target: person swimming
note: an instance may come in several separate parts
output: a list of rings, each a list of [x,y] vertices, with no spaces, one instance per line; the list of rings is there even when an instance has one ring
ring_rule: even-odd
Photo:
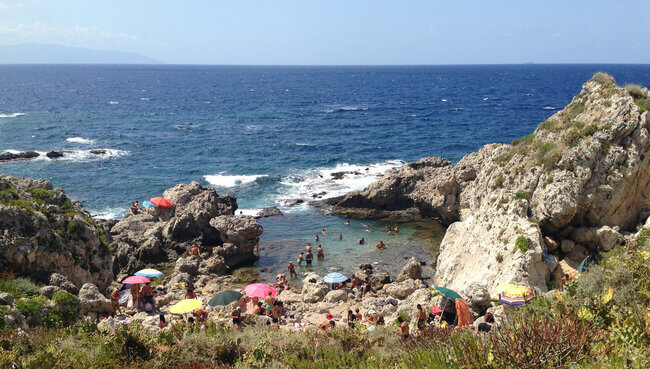
[[[345,220],[347,221],[343,224],[346,225],[350,225],[350,220]]]

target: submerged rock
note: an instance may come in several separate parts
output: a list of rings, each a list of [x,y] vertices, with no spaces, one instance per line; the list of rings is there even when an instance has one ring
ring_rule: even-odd
[[[273,206],[274,207],[267,207],[262,209],[255,217],[256,218],[262,218],[274,216],[282,216],[283,214],[277,207]]]
[[[0,162],[4,162],[20,160],[32,159],[37,157],[41,155],[37,152],[31,151],[28,152],[23,152],[15,153],[5,152],[1,154],[0,155]]]

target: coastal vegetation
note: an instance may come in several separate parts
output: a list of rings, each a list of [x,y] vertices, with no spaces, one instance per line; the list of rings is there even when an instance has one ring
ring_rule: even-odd
[[[113,333],[100,330],[94,322],[85,319],[69,327],[61,320],[49,327],[22,332],[5,327],[0,330],[0,367],[77,368],[97,367],[206,368],[410,368],[415,367],[462,368],[646,368],[650,362],[650,272],[647,266],[650,261],[650,229],[641,229],[636,238],[603,254],[600,262],[565,286],[566,293],[555,291],[539,297],[523,307],[508,309],[506,321],[486,334],[448,328],[430,328],[406,341],[397,337],[394,325],[379,326],[374,332],[368,332],[360,326],[350,330],[341,322],[338,328],[326,334],[311,330],[289,331],[257,326],[246,326],[242,331],[210,321],[204,325],[174,325],[172,329],[149,335],[139,324],[123,325]],[[63,320],[74,308],[75,296],[61,292],[52,297],[57,306],[55,313]]]

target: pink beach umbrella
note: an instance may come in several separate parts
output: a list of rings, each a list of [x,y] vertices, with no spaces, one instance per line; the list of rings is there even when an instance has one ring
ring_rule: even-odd
[[[148,278],[141,276],[131,276],[129,277],[128,277],[122,281],[122,284],[143,284],[150,283],[150,281]]]
[[[274,297],[277,295],[277,290],[265,284],[259,283],[254,283],[256,284],[251,284],[245,287],[244,291],[248,296],[252,297],[256,297],[263,298],[267,297],[269,292],[271,292],[271,296]]]

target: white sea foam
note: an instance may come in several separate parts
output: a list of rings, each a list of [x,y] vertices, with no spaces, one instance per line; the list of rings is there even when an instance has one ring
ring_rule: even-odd
[[[300,146],[315,147],[317,146],[317,144],[309,143],[295,143],[296,146]]]
[[[252,208],[248,209],[239,209],[236,211],[236,215],[240,215],[252,216],[254,217],[258,215],[263,209],[261,208]]]
[[[125,208],[105,208],[97,211],[89,210],[92,217],[98,219],[121,219],[128,210]]]
[[[0,113],[0,118],[13,118],[25,115],[25,113],[17,112],[16,113],[12,113],[4,114]]]
[[[143,97],[139,99],[142,101],[149,101],[150,99],[151,98]]]
[[[67,138],[66,140],[67,142],[85,144],[94,144],[95,142],[95,140],[79,137],[73,137],[71,138]]]
[[[329,109],[325,110],[326,113],[340,112],[357,111],[367,111],[369,107],[357,106],[351,106],[345,105],[343,106],[335,106]]]
[[[287,192],[280,196],[278,203],[282,206],[289,206],[295,204],[297,200],[302,200],[303,204],[309,201],[330,198],[340,196],[352,191],[362,190],[370,184],[380,178],[387,170],[400,167],[404,162],[397,160],[392,160],[384,162],[366,165],[346,164],[348,163],[339,164],[332,168],[326,168],[302,172],[283,178],[280,183],[288,188]]]
[[[94,154],[89,151],[91,150],[63,150],[64,157],[54,158],[49,158],[46,156],[47,152],[36,151],[41,155],[34,160],[59,161],[64,161],[83,162],[101,160],[118,157],[126,156],[130,154],[130,152],[123,150],[100,148],[95,150],[99,150],[106,151],[102,154]]]
[[[5,150],[4,153],[18,154],[22,152],[21,151],[9,149]]]
[[[222,172],[215,175],[205,175],[204,177],[207,182],[214,186],[223,187],[232,187],[253,182],[259,178],[268,177],[268,175],[226,175]]]
[[[109,104],[112,105],[117,105],[120,103],[117,101],[109,101]]]
[[[551,106],[545,106],[543,107],[542,108],[542,109],[547,110],[555,110],[558,108]]]

